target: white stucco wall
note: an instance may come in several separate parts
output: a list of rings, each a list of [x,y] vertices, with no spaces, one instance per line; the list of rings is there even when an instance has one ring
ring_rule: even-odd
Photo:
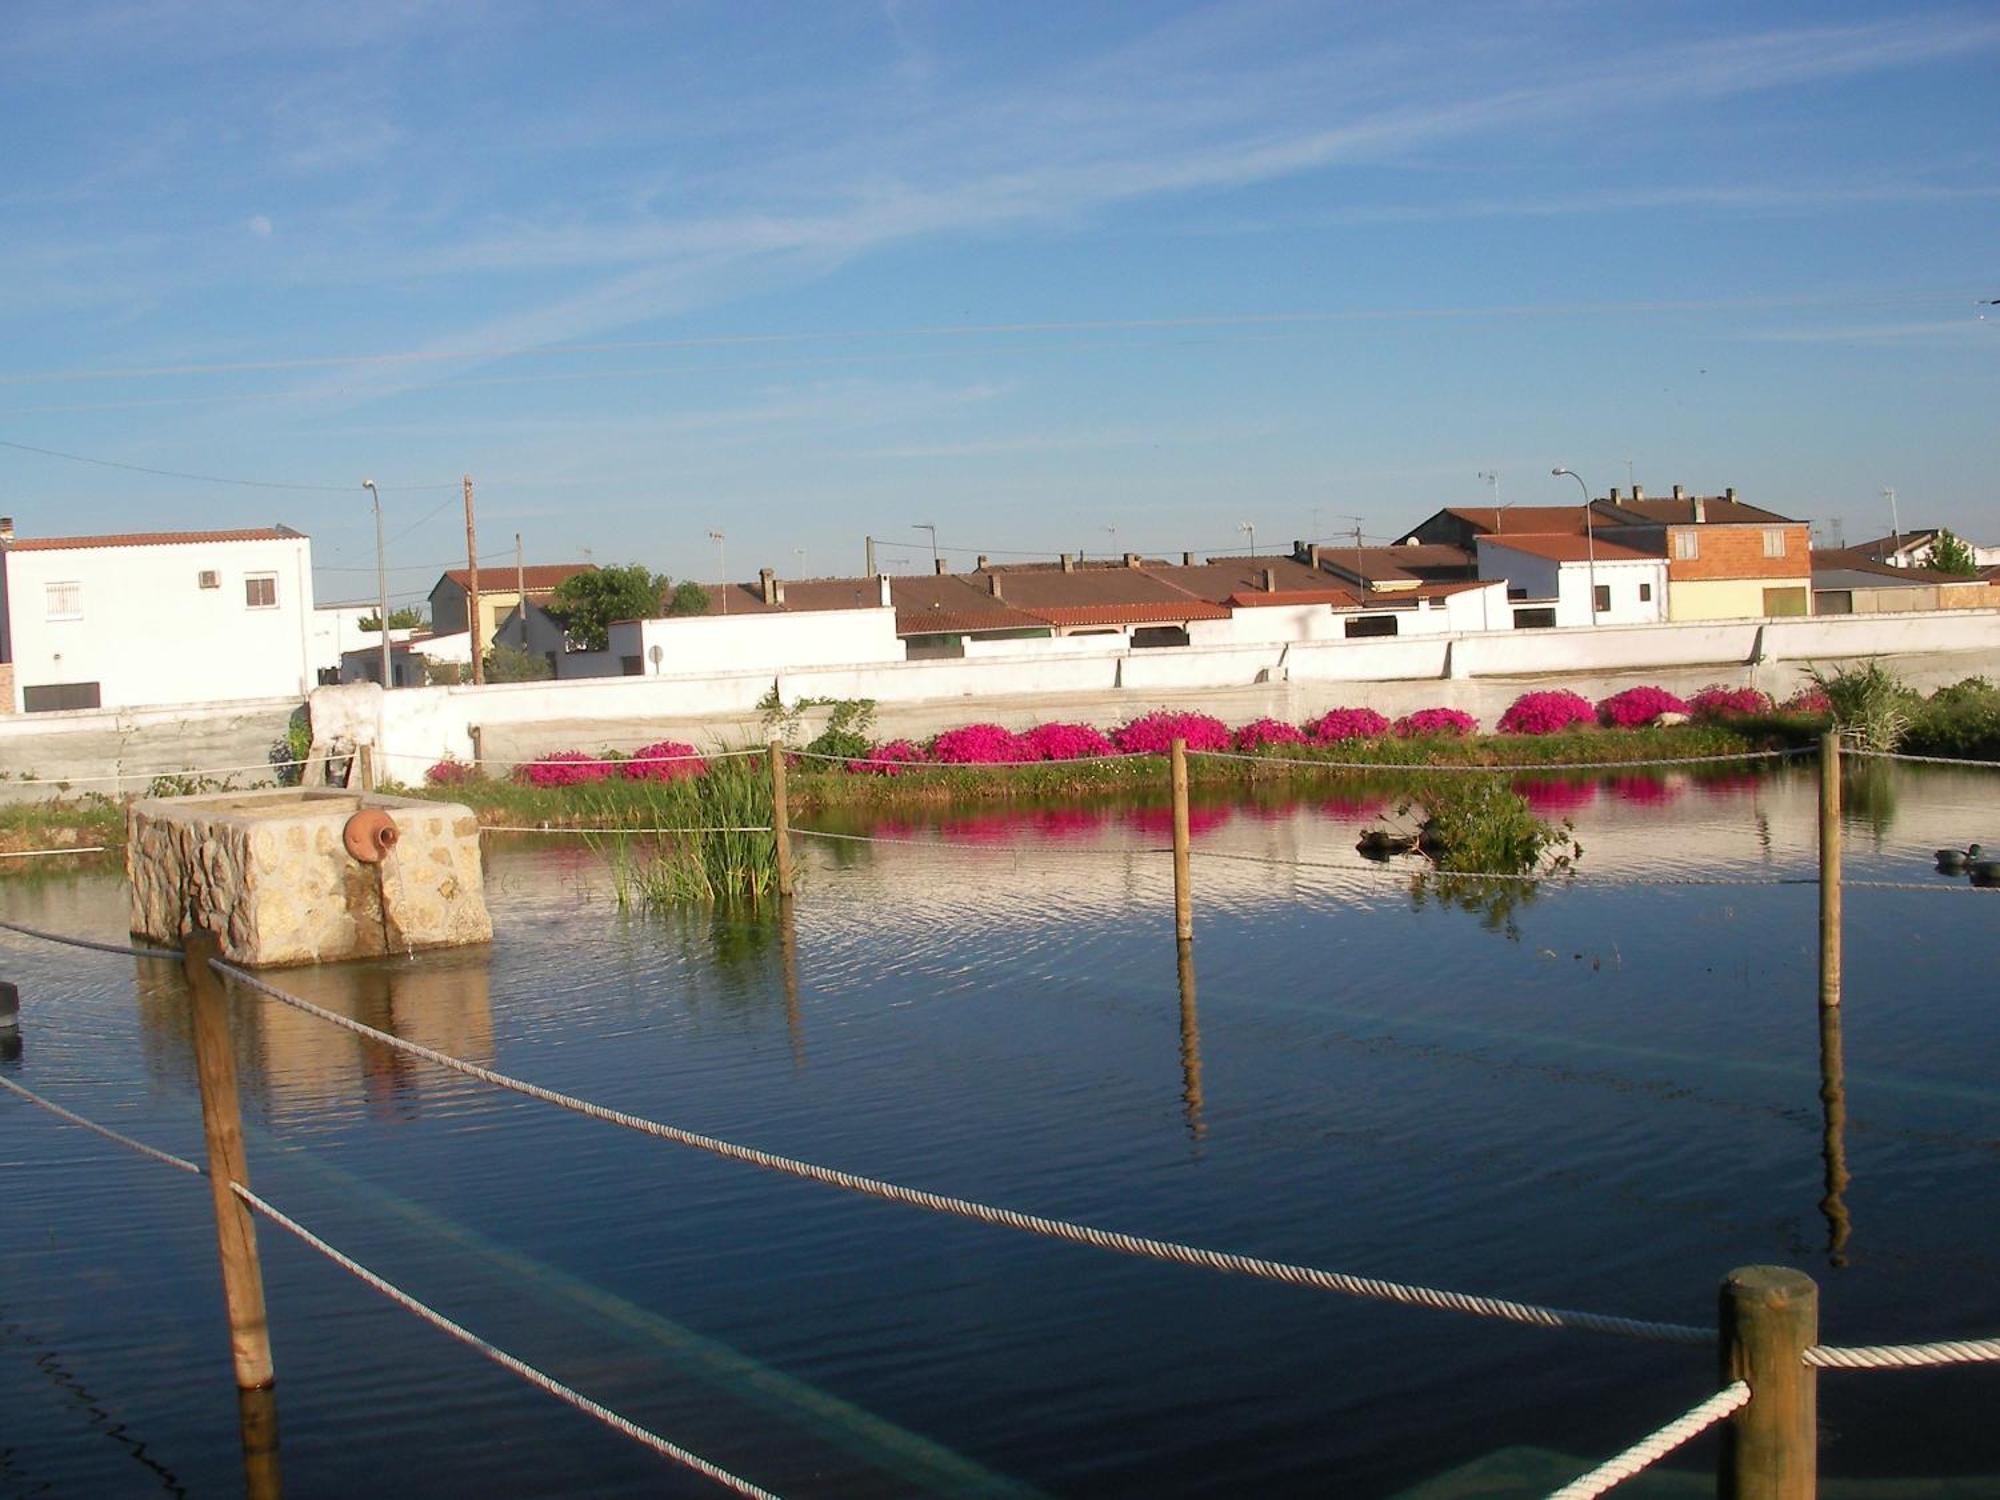
[[[23,709],[26,687],[97,682],[104,708],[304,695],[318,683],[313,641],[310,543],[306,537],[56,549],[8,549],[5,558],[16,711]],[[246,601],[246,576],[269,575],[275,582],[275,604],[252,608]],[[51,585],[76,584],[73,618],[50,619]],[[201,571],[218,573],[217,588],[197,586]]]
[[[1599,559],[1595,561],[1558,562],[1511,548],[1495,538],[1484,536],[1477,539],[1479,573],[1482,579],[1503,580],[1512,588],[1523,592],[1528,603],[1555,601],[1556,627],[1607,626],[1653,623],[1667,619],[1667,567],[1664,559]],[[1610,588],[1609,608],[1592,614],[1592,585]],[[1642,601],[1639,596],[1641,584],[1650,586],[1651,599]]]
[[[309,625],[308,663],[315,670],[340,670],[343,653],[379,645],[380,638],[376,631],[363,631],[359,621],[376,616],[379,606],[374,603],[323,604],[313,608]],[[415,632],[407,627],[390,631],[391,642],[405,641]]]
[[[906,651],[897,636],[893,607],[746,615],[677,617],[613,623],[610,632],[610,655],[615,659],[637,657],[643,675],[661,676],[903,661]],[[660,661],[653,662],[652,647],[661,647]]]

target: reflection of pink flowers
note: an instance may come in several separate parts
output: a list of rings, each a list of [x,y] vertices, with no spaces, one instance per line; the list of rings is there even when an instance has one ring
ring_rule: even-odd
[[[514,773],[515,779],[522,784],[539,788],[565,787],[604,781],[612,775],[613,764],[579,751],[558,751],[517,766]]]
[[[1392,727],[1397,737],[1408,738],[1427,736],[1469,736],[1477,731],[1478,721],[1471,715],[1459,710],[1448,708],[1430,708],[1397,719]]]
[[[1022,819],[1024,826],[1045,837],[1054,838],[1074,837],[1101,829],[1109,820],[1109,810],[1104,808],[1065,807],[1038,810]]]
[[[424,774],[426,783],[435,786],[461,786],[480,779],[479,767],[447,757],[429,767]]]
[[[1254,751],[1264,747],[1301,745],[1307,742],[1305,734],[1295,726],[1264,716],[1241,727],[1235,732],[1234,745],[1238,751]]]
[[[1331,710],[1307,726],[1313,737],[1324,744],[1356,739],[1377,738],[1387,734],[1391,729],[1390,721],[1380,713],[1368,708],[1344,707]]]
[[[1664,778],[1639,775],[1627,775],[1612,779],[1609,784],[1612,793],[1621,800],[1641,804],[1663,804],[1677,799],[1685,791],[1685,783],[1668,780]]]
[[[1222,751],[1230,748],[1230,733],[1222,721],[1211,716],[1188,712],[1158,710],[1127,723],[1114,731],[1111,737],[1118,750],[1126,754],[1168,754],[1173,739],[1184,739],[1190,751]]]
[[[1686,714],[1689,706],[1682,700],[1658,686],[1635,686],[1601,700],[1597,706],[1599,715],[1605,724],[1614,727],[1632,728],[1652,724],[1665,713]]]
[[[846,763],[846,771],[857,774],[900,775],[908,765],[922,764],[925,755],[920,747],[908,740],[894,740],[875,746],[865,758],[857,758]]]
[[[1513,781],[1513,789],[1538,813],[1547,814],[1569,812],[1587,805],[1596,799],[1598,788],[1594,782],[1554,780],[1528,777]]]
[[[982,843],[997,843],[1009,841],[1020,831],[1020,820],[1011,812],[998,812],[945,819],[938,824],[939,836],[951,841]]]
[[[1117,751],[1111,740],[1090,725],[1053,722],[1034,726],[1020,737],[1032,752],[1030,758],[1045,761],[1073,760],[1114,755]]]
[[[1322,799],[1318,805],[1320,811],[1328,817],[1345,820],[1363,821],[1382,816],[1388,805],[1387,800],[1381,798],[1367,799],[1339,798]]]
[[[1705,795],[1719,799],[1733,798],[1747,792],[1754,792],[1760,785],[1762,778],[1755,772],[1740,771],[1736,772],[1697,776],[1696,785]]]
[[[1544,735],[1561,731],[1574,725],[1594,723],[1595,711],[1588,699],[1564,689],[1524,693],[1512,703],[1499,720],[1498,729],[1501,734]]]
[[[1783,711],[1790,713],[1823,715],[1832,713],[1832,703],[1827,694],[1814,684],[1798,689],[1782,706]]]
[[[1171,837],[1173,822],[1171,807],[1144,807],[1131,809],[1125,815],[1125,822],[1134,829],[1149,834]],[[1191,836],[1211,831],[1224,825],[1231,819],[1233,809],[1225,805],[1196,805],[1189,808],[1189,830]]]
[[[1034,752],[1021,735],[992,723],[976,723],[940,733],[931,742],[929,759],[941,764],[1019,763],[1036,758]]]
[[[1738,716],[1754,716],[1769,712],[1772,706],[1771,699],[1765,694],[1753,688],[1731,688],[1718,684],[1711,684],[1703,688],[1688,700],[1688,710],[1698,718],[1714,720]]]
[[[680,778],[700,776],[707,770],[706,763],[691,745],[668,740],[647,745],[633,752],[632,757],[619,765],[618,770],[626,779],[668,781]]]

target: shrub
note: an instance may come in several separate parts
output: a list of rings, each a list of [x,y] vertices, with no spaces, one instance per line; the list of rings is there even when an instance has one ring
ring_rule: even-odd
[[[1873,661],[1864,666],[1823,670],[1808,668],[1808,674],[1826,698],[1837,729],[1861,748],[1882,751],[1895,751],[1910,726],[1911,712],[1922,701],[1888,669]]]
[[[1234,737],[1234,747],[1239,751],[1254,751],[1265,748],[1299,745],[1307,743],[1307,737],[1301,730],[1287,723],[1264,717],[1247,724],[1237,730]]]
[[[708,766],[691,744],[666,740],[645,746],[633,752],[631,757],[616,768],[626,779],[668,781],[679,778],[700,776],[706,772]]]
[[[1801,687],[1780,706],[1780,711],[1793,714],[1827,715],[1832,712],[1832,701],[1825,691],[1817,685]]]
[[[876,705],[873,699],[850,699],[832,701],[826,723],[822,731],[804,746],[805,753],[837,759],[867,756],[871,741],[869,733],[875,716]],[[782,736],[789,742],[791,734]],[[802,700],[800,708],[807,706]]]
[[[1546,862],[1550,869],[1566,869],[1580,852],[1570,831],[1537,818],[1524,796],[1494,778],[1479,776],[1423,784],[1415,795],[1426,813],[1423,846],[1440,871],[1524,875],[1538,871]]]
[[[427,768],[424,774],[425,781],[428,785],[447,787],[465,785],[482,779],[478,766],[447,757]]]
[[[1457,709],[1445,708],[1430,708],[1398,718],[1392,726],[1394,734],[1402,739],[1431,736],[1468,736],[1477,732],[1479,722],[1473,716]]]
[[[604,781],[611,776],[614,768],[608,761],[577,751],[559,751],[516,766],[514,778],[524,785],[541,788],[567,787]]]
[[[1034,759],[1034,753],[1022,736],[995,724],[978,723],[939,733],[929,746],[929,759],[940,764],[1018,763]]]
[[[1377,738],[1390,733],[1391,725],[1388,719],[1372,709],[1343,707],[1331,710],[1306,727],[1312,737],[1322,743],[1334,743],[1355,739]]]
[[[1117,749],[1124,754],[1166,754],[1175,738],[1184,739],[1190,751],[1217,751],[1230,749],[1230,733],[1222,721],[1211,716],[1188,712],[1179,712],[1161,709],[1133,720],[1114,731],[1111,738]]]
[[[1512,703],[1499,720],[1497,728],[1501,734],[1545,735],[1565,730],[1574,725],[1595,722],[1595,711],[1589,700],[1565,689],[1524,693]]]
[[[1117,753],[1117,748],[1108,737],[1090,725],[1057,722],[1036,725],[1020,737],[1033,753],[1030,758],[1046,761],[1062,761],[1108,756]]]
[[[1719,684],[1709,684],[1688,699],[1688,711],[1698,719],[1713,721],[1737,717],[1761,715],[1770,712],[1773,706],[1769,696],[1754,688],[1732,688]]]
[[[1597,706],[1598,714],[1605,724],[1612,727],[1631,728],[1652,724],[1666,713],[1685,714],[1690,710],[1685,702],[1658,686],[1634,686],[1601,700]]]
[[[882,743],[870,750],[865,758],[856,758],[846,763],[846,771],[857,774],[900,775],[908,765],[923,763],[925,758],[922,748],[908,740],[900,739]]]

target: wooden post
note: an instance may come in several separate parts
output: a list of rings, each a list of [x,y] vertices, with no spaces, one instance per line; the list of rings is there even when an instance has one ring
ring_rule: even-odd
[[[250,1390],[272,1386],[274,1375],[253,1215],[231,1189],[235,1182],[249,1186],[226,994],[209,961],[221,955],[215,935],[198,928],[187,932],[183,945],[184,968],[189,988],[205,1138],[233,1360],[239,1389]]]
[[[1842,995],[1842,861],[1840,816],[1841,802],[1839,737],[1835,730],[1822,736],[1819,785],[1820,899],[1820,971],[1819,1004],[1824,1007],[1840,1006]]]
[[[1844,1135],[1846,1115],[1840,1006],[1822,1006],[1819,1011],[1821,1085],[1820,1094],[1823,1111],[1822,1149],[1825,1193],[1820,1205],[1828,1226],[1828,1254],[1831,1265],[1843,1268],[1848,1262],[1845,1248],[1851,1233],[1851,1216],[1843,1196],[1852,1180],[1845,1160]]]
[[[1193,936],[1190,874],[1189,789],[1185,739],[1177,738],[1171,741],[1170,757],[1172,802],[1172,838],[1176,937],[1182,941],[1191,941]]]
[[[793,895],[794,885],[792,858],[789,836],[785,756],[784,744],[773,738],[768,745],[773,798],[773,827],[776,851],[778,892],[781,898],[789,899]]]
[[[469,474],[463,477],[463,488],[468,566],[468,640],[471,662],[471,681],[475,686],[484,683],[483,657],[485,648],[480,617],[481,607],[474,514],[474,493],[473,482]]]
[[[244,1490],[246,1500],[282,1500],[283,1491],[279,1459],[279,1439],[275,1392],[270,1387],[239,1391],[239,1421],[245,1481]]]
[[[1818,1341],[1818,1288],[1809,1276],[1789,1267],[1751,1266],[1734,1270],[1723,1280],[1719,1296],[1722,1382],[1748,1381],[1752,1399],[1734,1414],[1723,1434],[1717,1492],[1721,1500],[1813,1500],[1816,1495],[1816,1370],[1803,1362],[1803,1352]]]
[[[362,744],[357,751],[357,767],[361,792],[373,792],[376,788],[376,774],[374,746],[370,744]]]

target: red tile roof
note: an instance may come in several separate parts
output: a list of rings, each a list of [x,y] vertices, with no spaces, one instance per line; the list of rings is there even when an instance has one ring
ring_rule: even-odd
[[[593,563],[531,564],[519,571],[519,578],[529,594],[551,592],[572,575],[597,569]],[[513,593],[517,577],[517,569],[503,562],[496,562],[493,566],[480,568],[481,593]],[[470,573],[468,569],[449,569],[441,575],[440,582],[450,581],[463,590],[470,589]]]
[[[177,545],[196,545],[248,541],[303,539],[304,534],[283,526],[266,528],[188,532],[127,533],[92,536],[19,538],[6,545],[9,550],[22,551],[98,549],[102,548]]]
[[[1511,536],[1517,533],[1545,534],[1572,531],[1581,533],[1584,522],[1584,508],[1579,504],[1564,506],[1540,506],[1512,505],[1500,507],[1446,507],[1445,513],[1459,518],[1477,530],[1488,533],[1504,533]],[[1329,550],[1337,554],[1337,546]]]
[[[1247,590],[1229,595],[1224,602],[1233,608],[1249,608],[1288,605],[1328,604],[1339,610],[1363,607],[1355,592],[1335,587],[1313,589]],[[1409,594],[1394,597],[1414,597]]]
[[[1027,612],[1053,625],[1066,626],[1178,623],[1194,620],[1228,619],[1231,611],[1222,605],[1186,596],[1177,603],[1162,601],[1146,603],[1084,604],[1065,606],[1033,606]]]
[[[1480,536],[1480,544],[1499,547],[1557,562],[1584,562],[1592,557],[1591,541],[1581,534],[1508,534]],[[1659,561],[1660,557],[1610,542],[1601,530],[1595,537],[1594,556],[1598,562],[1631,561]]]

